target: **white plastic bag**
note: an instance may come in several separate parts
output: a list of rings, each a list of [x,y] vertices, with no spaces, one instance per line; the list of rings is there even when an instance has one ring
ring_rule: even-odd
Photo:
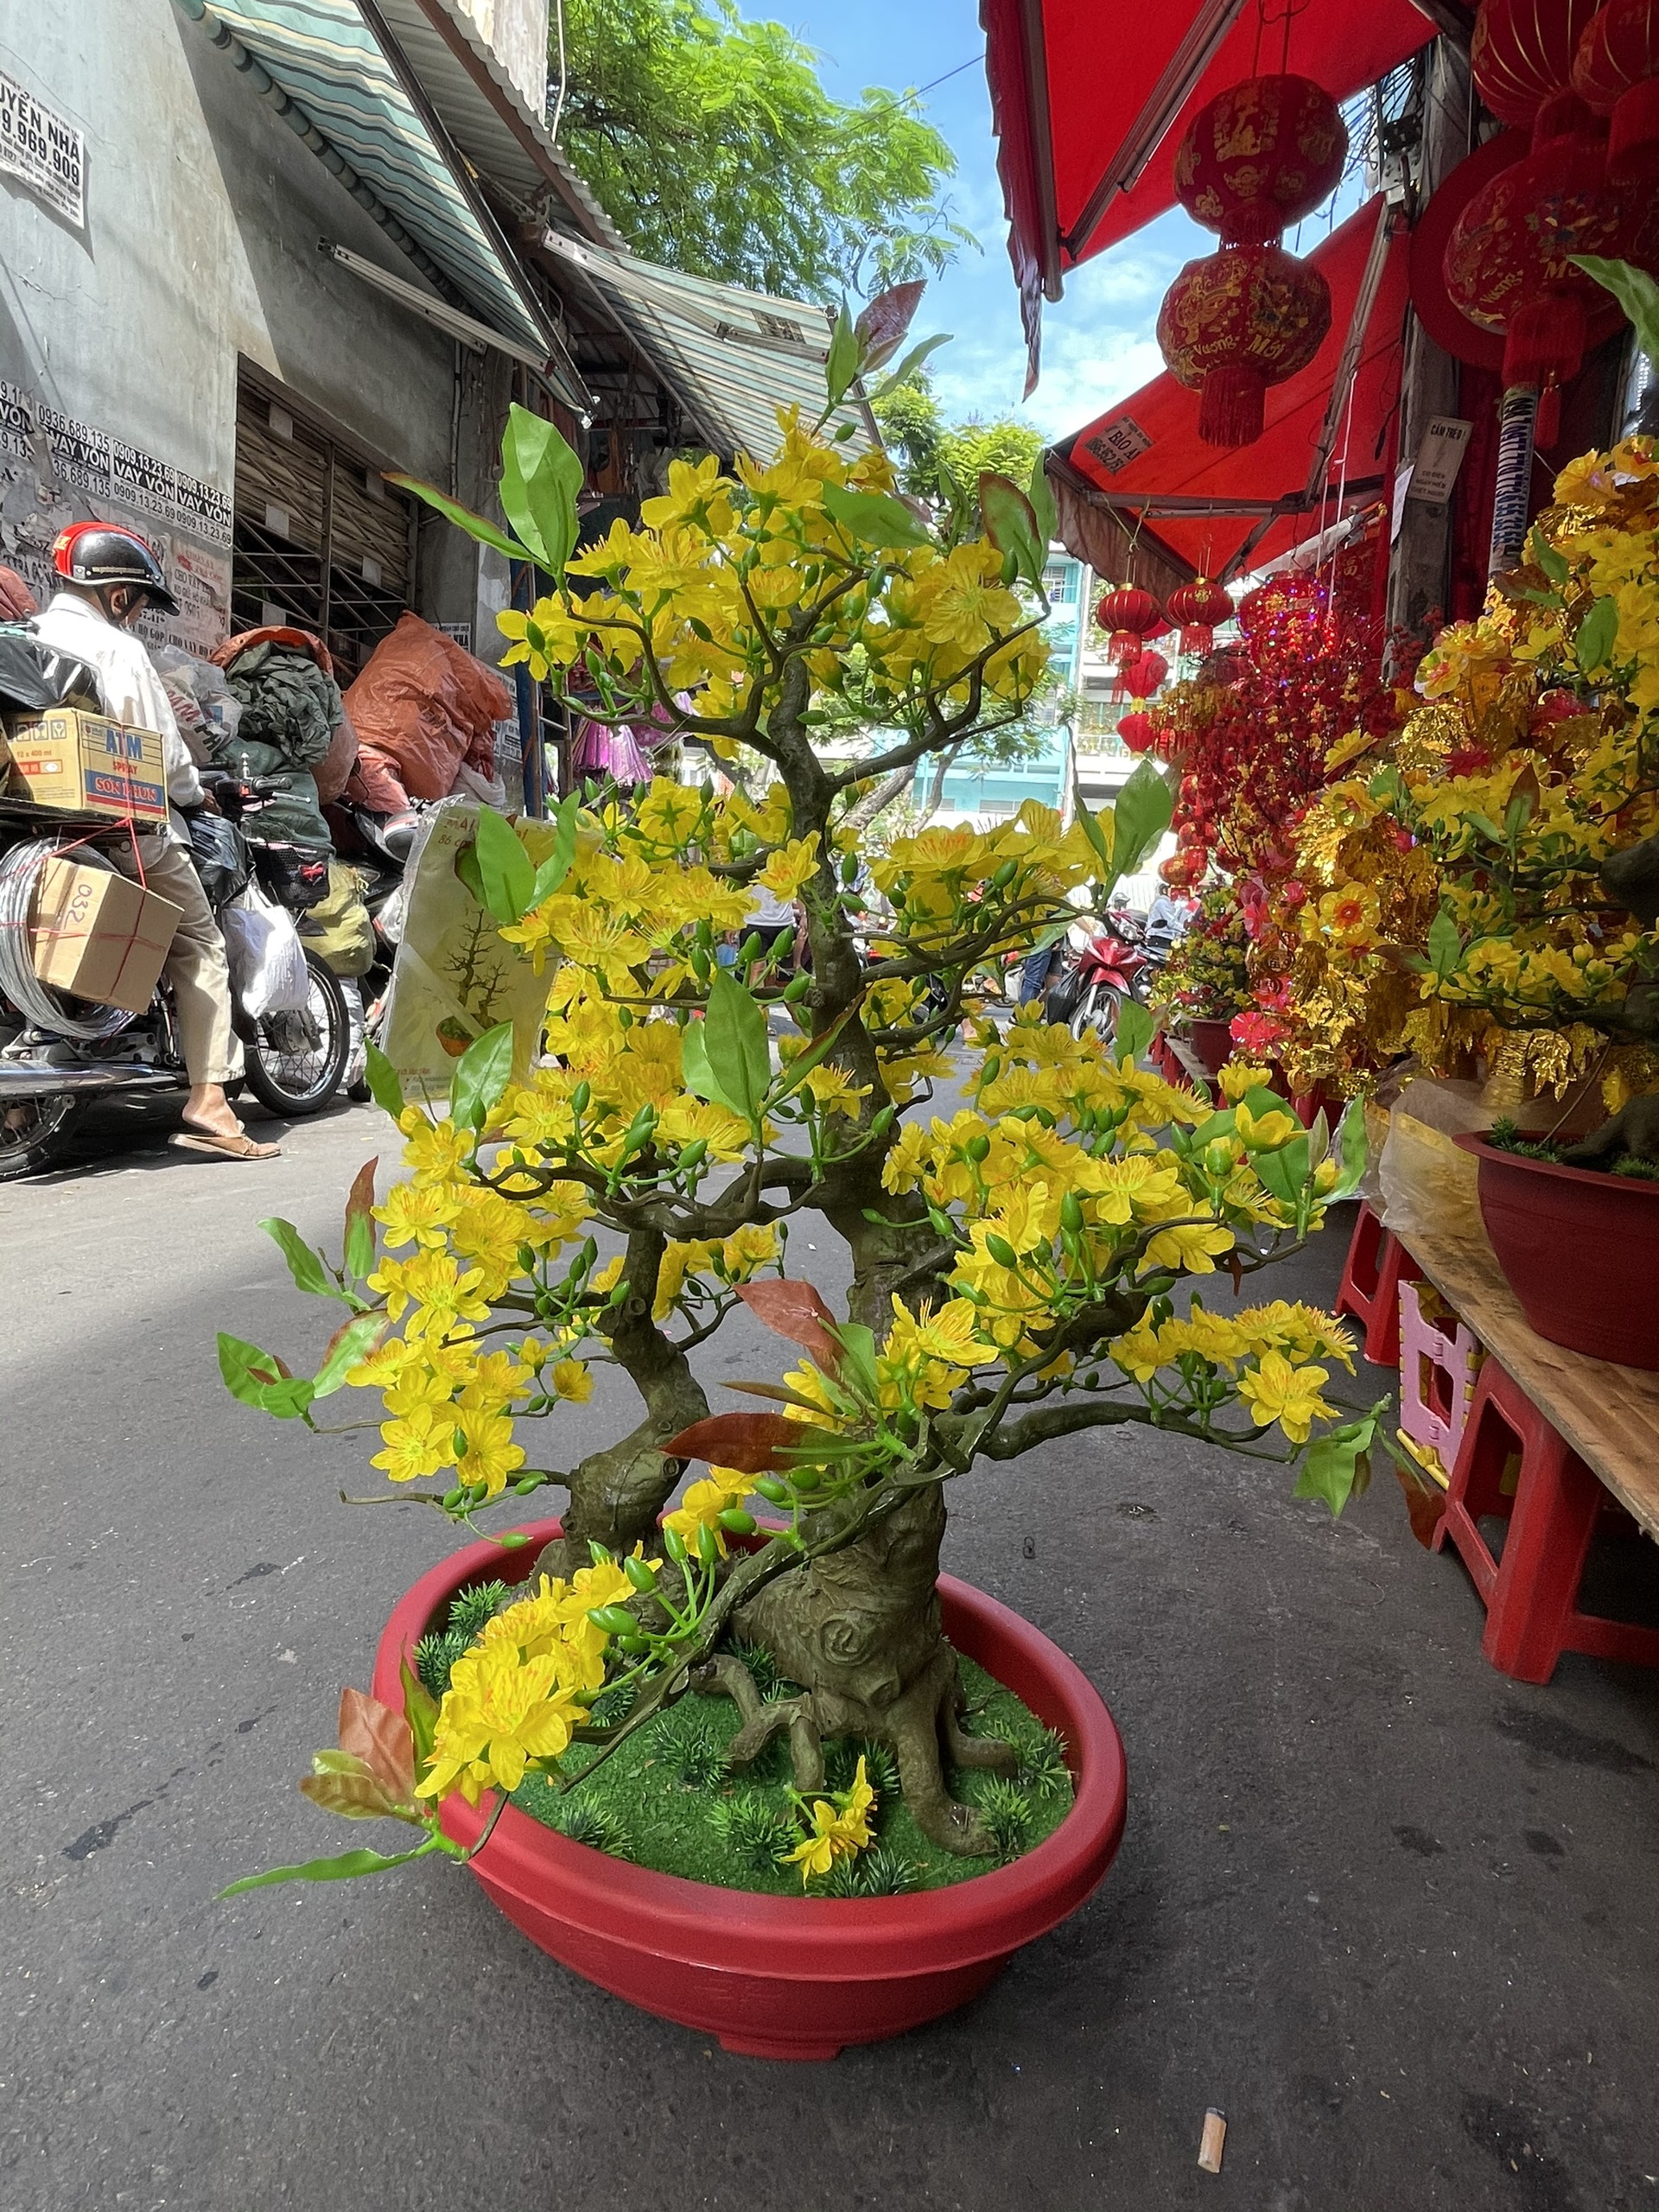
[[[310,981],[302,942],[289,913],[267,898],[255,880],[219,912],[232,982],[243,1009],[255,1020],[279,1012],[299,1012],[309,1002]]]

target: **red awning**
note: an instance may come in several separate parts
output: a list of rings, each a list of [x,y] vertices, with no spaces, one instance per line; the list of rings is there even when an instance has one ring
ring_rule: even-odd
[[[1344,498],[1372,500],[1383,494],[1389,430],[1398,396],[1408,289],[1408,238],[1376,198],[1337,230],[1309,257],[1331,285],[1332,329],[1309,367],[1266,393],[1264,435],[1248,447],[1229,450],[1202,443],[1197,434],[1198,397],[1166,372],[1057,448],[1079,479],[1122,517],[1141,518],[1145,530],[1182,560],[1215,576],[1235,561],[1254,567],[1337,521]],[[1369,289],[1372,296],[1362,336],[1356,341],[1357,308]]]
[[[1058,300],[1065,271],[1122,239],[1175,204],[1173,177],[1175,152],[1190,117],[1221,90],[1253,74],[1286,68],[1313,79],[1339,100],[1375,82],[1436,34],[1427,13],[1408,0],[1313,0],[1263,24],[1264,0],[1164,0],[1162,6],[1128,6],[1124,0],[980,0],[1011,256],[1020,292],[1034,383],[1040,294]]]

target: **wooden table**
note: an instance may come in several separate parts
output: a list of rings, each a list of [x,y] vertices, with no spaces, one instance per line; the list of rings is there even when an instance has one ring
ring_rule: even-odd
[[[1594,1359],[1552,1344],[1533,1332],[1502,1274],[1479,1220],[1452,1217],[1432,1234],[1413,1230],[1400,1239],[1423,1274],[1562,1437],[1649,1536],[1659,1539],[1659,1374]]]

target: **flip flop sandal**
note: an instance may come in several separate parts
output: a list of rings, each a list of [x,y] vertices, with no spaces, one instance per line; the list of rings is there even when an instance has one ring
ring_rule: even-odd
[[[274,1144],[260,1144],[248,1135],[245,1130],[232,1136],[205,1132],[188,1132],[176,1135],[171,1141],[175,1146],[208,1155],[241,1160],[265,1160],[280,1156],[280,1147]]]

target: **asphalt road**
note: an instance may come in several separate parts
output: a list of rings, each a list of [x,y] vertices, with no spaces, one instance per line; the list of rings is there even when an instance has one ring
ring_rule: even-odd
[[[135,2212],[848,2212],[863,2207],[1070,2212],[1230,2205],[1254,2212],[1617,2212],[1659,2203],[1659,1675],[1570,1658],[1544,1690],[1504,1681],[1479,1656],[1480,1606],[1460,1566],[1417,1549],[1389,1476],[1338,1524],[1289,1497],[1281,1472],[1133,1433],[1071,1443],[957,1484],[946,1563],[1027,1613],[1078,1658],[1114,1706],[1131,1760],[1130,1819],[1121,1858],[1096,1899],[964,2012],[900,2041],[804,2068],[734,2059],[589,1987],[531,1949],[463,1874],[434,1866],[363,1884],[213,1900],[227,1878],[342,1841],[294,1789],[396,1596],[445,1546],[442,1524],[411,1504],[348,1510],[335,1492],[374,1487],[363,1439],[310,1439],[230,1402],[213,1365],[216,1326],[304,1357],[322,1334],[255,1222],[270,1211],[334,1235],[347,1179],[390,1131],[364,1107],[291,1131],[281,1162],[237,1166],[165,1151],[153,1114],[95,1138],[114,1150],[73,1173],[0,1191],[4,1739],[12,1801],[0,1942],[0,2203],[22,2212],[132,2207]],[[1330,1296],[1343,1249],[1335,1231],[1280,1278],[1287,1295]],[[1621,1569],[1634,1604],[1659,1601],[1659,1553],[1632,1545]],[[1220,2178],[1195,2165],[1206,2107],[1230,2122]],[[770,1371],[741,1337],[719,1354],[731,1372]],[[608,1425],[603,1399],[572,1419],[595,1441]]]

